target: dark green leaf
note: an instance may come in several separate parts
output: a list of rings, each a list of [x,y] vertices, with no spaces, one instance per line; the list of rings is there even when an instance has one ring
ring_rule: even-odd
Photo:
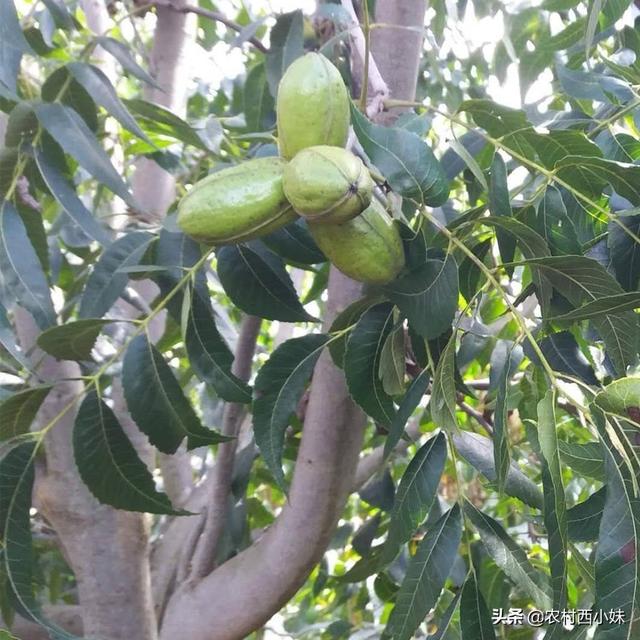
[[[457,611],[462,593],[462,591],[458,591],[458,592],[449,605],[441,617],[437,622],[438,628],[434,634],[428,636],[427,640],[452,640],[458,636],[453,635],[450,639],[449,631],[455,630],[454,615]]]
[[[404,389],[405,371],[405,335],[402,323],[395,326],[386,338],[384,342],[380,359],[379,375],[385,392],[392,397],[403,393]]]
[[[531,565],[524,550],[515,542],[498,522],[476,508],[467,500],[464,507],[465,513],[479,532],[481,541],[488,553],[509,578],[529,595],[537,606],[546,609],[551,607],[550,589],[545,577]]]
[[[627,640],[637,637],[640,626],[640,591],[638,587],[640,579],[640,506],[634,488],[636,481],[627,465],[617,452],[601,429],[601,435],[605,440],[605,447],[607,454],[605,459],[607,482],[606,499],[601,520],[595,559],[596,597],[593,609],[606,611],[622,609],[625,620],[623,624],[613,624],[606,621],[599,625],[593,640],[599,640],[623,638]]]
[[[568,534],[570,539],[575,542],[579,542],[594,541],[598,539],[601,519],[606,499],[606,487],[602,487],[588,498],[584,501],[569,509],[567,513]]]
[[[103,245],[108,245],[111,241],[109,234],[96,220],[77,195],[72,185],[58,170],[44,149],[37,147],[34,151],[34,156],[41,175],[51,193],[60,205],[80,228],[90,237],[96,240]]]
[[[99,144],[95,136],[76,112],[68,107],[58,103],[43,103],[34,105],[34,110],[41,124],[62,148],[77,160],[81,166],[135,209],[139,208],[121,177],[115,169],[106,153]]]
[[[453,442],[459,454],[491,482],[496,482],[497,478],[493,454],[493,445],[491,440],[479,434],[465,431],[461,431],[453,436]],[[531,480],[512,462],[508,471],[504,487],[504,493],[522,500],[526,504],[537,509],[543,509],[543,496],[535,483]]]
[[[22,352],[18,347],[18,340],[7,314],[7,311],[2,303],[0,301],[0,343],[12,357],[24,367],[28,369],[28,364]]]
[[[550,318],[550,320],[557,321],[578,321],[586,319],[598,318],[603,316],[618,314],[630,310],[640,308],[640,292],[628,292],[599,298],[567,313]]]
[[[147,435],[151,443],[164,453],[174,453],[186,435],[188,449],[223,442],[226,438],[202,425],[194,410],[183,393],[177,380],[162,356],[143,334],[131,341],[124,357],[122,375],[124,393],[130,413],[141,431]]]
[[[66,67],[77,82],[81,84],[92,97],[96,103],[100,105],[126,129],[140,138],[150,142],[131,114],[120,100],[108,77],[97,67],[81,62],[70,62]]]
[[[456,333],[454,332],[449,340],[438,361],[433,379],[431,400],[429,405],[434,423],[441,428],[453,432],[458,431],[458,424],[456,416],[456,393],[455,378],[456,374],[455,361]]]
[[[429,369],[424,369],[412,382],[409,388],[405,394],[391,423],[384,447],[384,457],[386,458],[393,450],[403,436],[405,427],[409,419],[425,394],[430,382]]]
[[[438,206],[446,202],[449,194],[449,184],[442,167],[430,148],[419,136],[407,130],[377,125],[370,122],[352,105],[352,120],[355,132],[362,146],[372,163],[378,168],[388,181],[393,190],[404,197],[410,198],[422,205]]]
[[[554,169],[557,163],[564,158],[568,156],[580,156],[602,158],[602,153],[598,145],[588,138],[583,132],[570,129],[563,129],[561,130],[553,130],[544,135],[540,134],[534,140],[535,147],[544,166],[550,169]],[[550,189],[555,191],[555,187],[548,187],[547,191]]]
[[[129,266],[139,263],[153,238],[151,234],[144,232],[130,232],[120,238],[104,250],[88,279],[81,300],[78,314],[80,318],[100,318],[109,310],[118,299],[127,285],[129,278],[127,274],[118,270],[123,266]]]
[[[509,397],[511,389],[510,381],[513,376],[518,365],[517,359],[512,356],[516,345],[512,345],[509,351],[497,381],[496,406],[494,416],[494,432],[493,436],[494,460],[498,490],[503,493],[510,466],[510,452],[508,426],[508,415]]]
[[[496,152],[491,168],[491,177],[489,185],[489,207],[491,215],[495,217],[505,217],[510,218],[512,215],[507,179],[506,165],[500,154]],[[515,254],[515,240],[510,234],[506,234],[499,228],[496,235],[500,252],[500,256],[503,263],[508,263],[512,262]]]
[[[199,135],[190,125],[167,109],[159,105],[139,99],[132,99],[130,100],[124,100],[124,104],[143,121],[146,131],[157,134],[168,136],[206,151],[208,150],[207,146]]]
[[[434,501],[446,460],[447,454],[446,440],[445,435],[441,432],[424,443],[408,465],[397,490],[390,520],[389,531],[383,554],[385,560],[390,561],[396,556],[402,544],[408,541],[426,517]]]
[[[410,562],[404,579],[396,597],[396,604],[390,615],[385,632],[396,640],[409,640],[413,635],[431,608],[435,605],[454,562],[462,534],[462,520],[458,504],[448,511],[431,527],[421,542],[415,555]]]
[[[564,158],[557,163],[555,169],[557,176],[587,197],[596,197],[600,195],[604,187],[608,184],[620,195],[628,200],[634,205],[640,205],[640,166],[632,164],[613,161],[595,157],[575,156],[571,155]]]
[[[326,257],[317,246],[310,233],[306,222],[300,218],[294,222],[262,238],[262,241],[274,252],[290,262],[304,264],[314,264],[326,261]]]
[[[20,306],[30,312],[41,329],[45,329],[55,323],[55,313],[50,295],[49,287],[39,259],[29,240],[25,226],[20,216],[13,205],[5,200],[0,209],[0,232],[1,236],[0,257],[0,266],[5,288]]]
[[[209,303],[194,293],[189,311],[185,336],[185,345],[192,368],[199,378],[212,386],[220,397],[229,402],[247,403],[251,401],[251,392],[250,387],[231,372],[234,356],[216,327],[214,315]]]
[[[600,298],[624,292],[620,286],[601,264],[592,259],[580,256],[556,256],[552,257],[528,260],[527,263],[541,268],[554,287],[576,307]],[[618,314],[608,314],[592,321],[604,341],[606,348],[619,375],[623,375],[627,367],[636,360],[638,349],[638,319],[634,313],[629,311]]]
[[[495,640],[496,636],[493,626],[491,617],[485,601],[479,589],[473,573],[465,581],[462,591],[460,606],[460,617],[462,636],[462,640]]]
[[[58,68],[49,75],[43,83],[41,89],[42,100],[51,103],[60,103],[69,107],[79,115],[92,132],[97,132],[99,126],[97,105],[93,98],[87,90],[71,76],[67,68],[63,66]]]
[[[73,434],[74,457],[82,480],[96,498],[101,502],[119,509],[159,514],[177,514],[182,513],[174,509],[166,495],[157,491],[153,477],[143,462],[141,461],[112,410],[100,399],[95,391],[90,391],[82,402],[76,418]]]
[[[95,41],[100,47],[112,55],[121,65],[124,69],[139,79],[156,88],[160,88],[153,78],[137,63],[128,47],[123,43],[110,37],[102,36],[97,36]]]
[[[51,389],[50,385],[49,386],[34,387],[11,395],[0,404],[0,441],[5,441],[28,432],[32,428],[32,423],[41,405]]]
[[[281,259],[255,242],[252,246],[240,245],[231,245],[220,248],[217,253],[217,271],[222,285],[234,304],[247,313],[268,319],[290,322],[306,322],[316,320],[306,312],[299,301],[294,287]]]
[[[629,234],[628,230],[637,237],[640,232],[640,214],[619,214],[616,218],[609,221],[608,230],[608,246],[618,282],[622,285],[625,291],[635,292],[638,287],[640,276],[640,246],[633,236]]]
[[[77,360],[82,361],[91,359],[91,352],[98,336],[101,332],[103,327],[113,321],[93,318],[88,318],[68,323],[48,329],[38,336],[37,343],[40,348],[60,360]]]
[[[391,425],[395,412],[392,400],[384,390],[381,379],[378,375],[384,342],[393,325],[393,307],[385,303],[371,307],[361,317],[352,332],[347,343],[344,365],[347,384],[352,397],[371,417],[385,425]]]
[[[384,469],[372,477],[358,492],[359,497],[371,507],[385,511],[390,511],[394,508],[395,488],[395,484],[388,469]]]
[[[64,0],[42,0],[49,11],[57,27],[67,30],[70,30],[74,28],[74,20],[66,6]]]
[[[0,461],[0,540],[3,546],[2,560],[13,600],[25,616],[45,628],[52,640],[80,640],[51,623],[43,617],[33,594],[33,587],[35,575],[30,518],[31,501],[35,474],[34,471],[35,443],[27,443],[14,448]]]
[[[0,0],[0,83],[5,85],[12,92],[16,92],[16,82],[22,55],[30,52],[30,48],[22,32],[16,12],[16,4],[11,0]]]
[[[544,521],[548,536],[551,576],[554,595],[554,609],[565,609],[567,604],[567,571],[568,537],[567,512],[561,466],[561,461],[556,430],[557,424],[555,413],[555,392],[551,388],[538,404],[538,435],[542,460],[542,473],[544,496]]]
[[[259,132],[271,129],[275,123],[274,100],[269,90],[266,77],[265,64],[258,64],[249,71],[245,85],[244,92],[244,105],[245,117],[248,129],[251,131]]]
[[[597,442],[583,443],[569,443],[559,439],[558,444],[559,452],[562,462],[581,475],[590,478],[605,482],[604,465],[604,460],[601,445]]]
[[[426,339],[434,339],[450,328],[458,304],[458,269],[452,254],[447,254],[445,260],[427,259],[426,263],[395,281],[384,289],[391,301],[395,303],[407,318],[412,328]]]
[[[546,360],[553,370],[575,377],[590,385],[597,385],[598,381],[590,364],[580,349],[576,339],[569,331],[551,334],[539,342],[539,347]],[[525,351],[528,357],[539,366],[541,366],[538,356],[527,342],[525,346]]]
[[[299,10],[283,14],[278,17],[270,35],[271,46],[265,62],[267,79],[272,96],[276,97],[279,83],[286,70],[293,61],[304,54],[303,13]]]
[[[308,382],[314,367],[328,339],[325,334],[310,334],[305,336],[288,340],[277,349],[259,371],[255,384],[254,417],[254,433],[256,442],[267,465],[281,487],[285,485],[282,467],[282,455],[285,431]]]
[[[554,186],[548,186],[544,195],[537,208],[537,230],[546,241],[553,254],[579,254],[581,250],[576,231],[571,220],[568,215],[567,210],[560,193]]]

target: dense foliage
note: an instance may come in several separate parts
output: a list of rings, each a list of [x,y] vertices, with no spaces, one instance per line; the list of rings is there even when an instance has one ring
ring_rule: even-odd
[[[21,344],[19,319],[26,310],[38,326],[37,347],[55,358],[79,362],[84,391],[65,411],[78,410],[70,446],[82,479],[97,499],[118,508],[153,514],[158,537],[167,518],[190,517],[174,507],[127,437],[112,404],[114,381],[121,380],[129,414],[157,451],[173,455],[184,441],[194,456],[194,475],[205,474],[218,442],[223,402],[244,403],[252,414],[253,438],[245,438],[234,472],[232,510],[220,559],[230,558],[273,522],[286,500],[304,419],[304,398],[317,358],[325,348],[343,370],[351,395],[370,418],[364,453],[383,446],[386,464],[350,498],[329,551],[282,614],[287,632],[296,637],[375,638],[409,639],[419,629],[435,638],[537,638],[535,627],[492,626],[491,609],[600,610],[607,614],[594,633],[597,640],[633,639],[640,635],[640,380],[637,376],[640,296],[640,35],[633,25],[636,8],[618,0],[546,0],[538,6],[506,6],[494,0],[436,2],[430,7],[416,101],[389,128],[370,120],[353,100],[352,123],[360,153],[382,178],[381,187],[403,236],[407,266],[395,281],[366,293],[323,331],[329,266],[301,219],[261,240],[211,250],[180,234],[172,212],[160,223],[130,193],[135,159],[146,156],[177,177],[179,196],[206,174],[251,158],[276,154],[274,98],[282,72],[307,49],[320,50],[334,61],[350,84],[349,16],[339,4],[322,3],[313,17],[294,11],[270,21],[243,8],[231,17],[244,27],[239,35],[202,17],[197,41],[206,51],[224,41],[243,49],[246,73],[213,89],[201,80],[190,97],[186,120],[141,97],[145,84],[154,84],[143,63],[150,31],[140,8],[114,2],[112,30],[94,37],[76,3],[53,0],[17,7],[12,0],[0,0],[0,109],[9,116],[0,157],[0,351],[3,382],[0,394],[0,609],[5,622],[17,611],[41,622],[55,639],[71,637],[47,621],[38,602],[76,602],[75,580],[31,500],[31,491],[44,440],[60,418],[33,422],[53,387],[41,382],[32,346]],[[242,313],[264,318],[250,384],[232,374],[233,350]],[[462,17],[502,16],[504,35],[498,42],[460,45]],[[510,109],[491,100],[488,87],[508,80],[520,88],[523,109]],[[95,59],[97,46],[117,60],[123,71],[115,87]],[[552,621],[543,637],[591,638],[589,625],[579,624],[569,633]],[[131,286],[150,278],[160,291],[149,307]],[[167,310],[164,332],[156,341],[148,329]],[[295,323],[291,339],[280,341],[284,323]],[[270,37],[267,54],[248,42]],[[611,610],[622,610],[624,623],[609,619]],[[375,1],[367,11],[375,27]]]

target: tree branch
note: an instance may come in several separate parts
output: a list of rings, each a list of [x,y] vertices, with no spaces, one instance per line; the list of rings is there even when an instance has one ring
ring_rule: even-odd
[[[350,30],[351,38],[356,53],[358,58],[358,63],[362,69],[367,69],[368,73],[368,82],[371,88],[371,93],[368,98],[367,115],[373,117],[384,109],[384,101],[388,98],[390,94],[388,86],[380,72],[377,64],[371,52],[370,51],[367,59],[367,48],[366,40],[353,5],[352,0],[342,0],[342,5],[349,15],[352,21],[358,26]]]
[[[239,33],[243,33],[244,27],[217,11],[213,11],[193,5],[176,6],[170,2],[157,2],[156,4],[169,7],[172,9],[181,13],[192,13],[206,18],[213,21],[223,24],[230,29]],[[267,53],[268,50],[262,42],[254,36],[247,39],[254,47],[263,53]]]
[[[207,502],[205,526],[195,551],[192,564],[192,577],[199,578],[209,575],[215,565],[216,553],[220,539],[224,530],[233,468],[238,441],[237,436],[242,421],[246,413],[246,405],[237,403],[225,403],[221,432],[225,436],[233,437],[231,441],[219,444],[214,468],[211,477],[210,490]],[[240,329],[232,371],[237,377],[246,382],[250,377],[254,353],[262,321],[257,317],[248,315],[243,318]]]

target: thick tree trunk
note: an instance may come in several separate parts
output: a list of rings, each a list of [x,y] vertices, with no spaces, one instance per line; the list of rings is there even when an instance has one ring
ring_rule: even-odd
[[[301,443],[288,502],[276,522],[257,543],[219,567],[203,579],[182,585],[170,600],[161,628],[160,640],[184,637],[193,640],[240,640],[263,624],[284,605],[303,584],[312,568],[322,557],[354,482],[354,474],[362,444],[365,417],[350,398],[343,375],[326,352],[319,359],[314,372]],[[406,32],[387,28],[389,35],[374,42],[373,53],[393,95],[409,99],[413,98],[422,42],[422,37],[406,37]],[[424,17],[424,0],[377,0],[377,20],[387,22],[395,20],[421,25]],[[348,305],[360,295],[362,287],[332,269],[329,286],[328,311],[325,328],[339,310]]]

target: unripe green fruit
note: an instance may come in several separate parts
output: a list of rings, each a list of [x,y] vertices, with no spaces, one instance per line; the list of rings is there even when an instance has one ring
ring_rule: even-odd
[[[214,245],[237,243],[267,234],[293,221],[297,216],[284,194],[282,184],[282,175],[285,163],[281,158],[268,157],[250,160],[236,166],[222,170],[205,178],[194,185],[178,206],[178,225],[184,233],[199,241]]]
[[[281,80],[278,89],[276,110],[277,114],[278,140],[280,154],[287,159],[291,159],[300,151],[308,147],[318,145],[330,145],[342,147],[346,145],[350,121],[350,103],[347,91],[339,71],[326,57],[317,53],[309,53],[291,63]]]
[[[375,199],[368,208],[359,216],[345,223],[333,225],[310,223],[309,228],[313,237],[320,248],[338,270],[351,278],[365,283],[378,285],[385,284],[395,279],[405,265],[405,259],[402,241],[397,228],[382,206]]]
[[[326,223],[340,223],[351,219],[358,215],[371,203],[373,182],[368,170],[360,159],[350,152],[339,147],[323,146],[315,146],[303,150],[284,168],[283,183],[285,195],[298,213],[310,221]]]

